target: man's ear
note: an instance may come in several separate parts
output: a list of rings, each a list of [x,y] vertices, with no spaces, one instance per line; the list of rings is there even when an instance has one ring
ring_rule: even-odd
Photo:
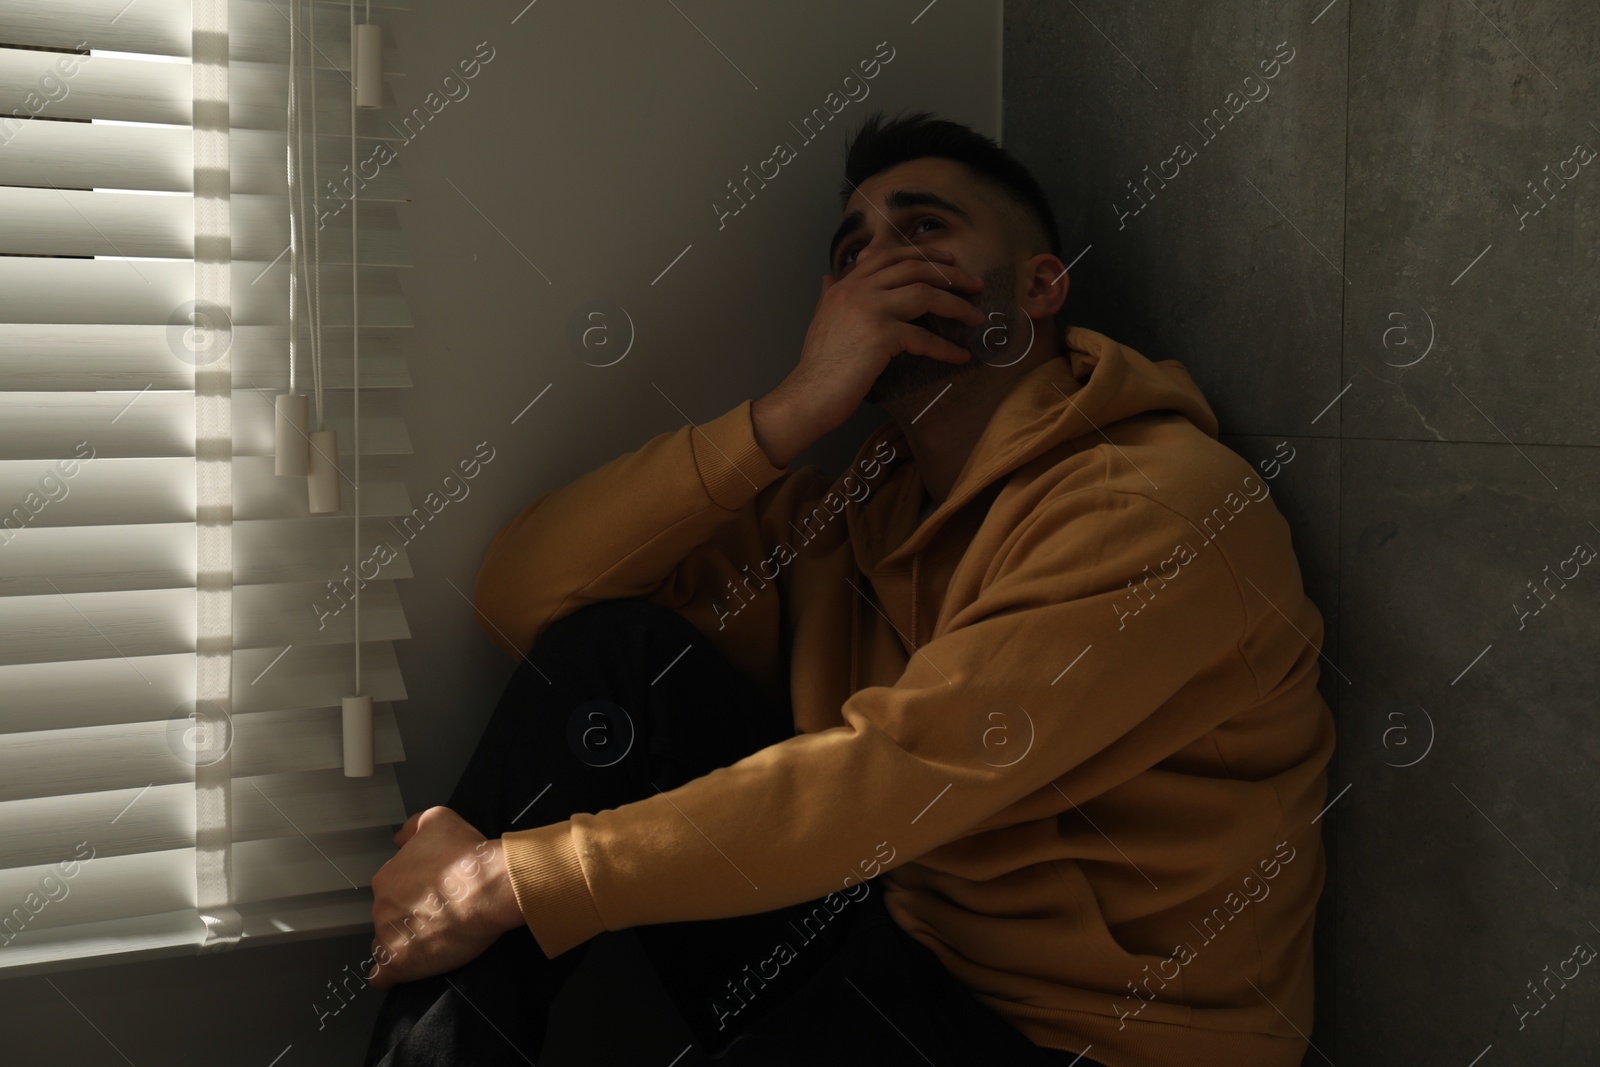
[[[1044,253],[1033,258],[1032,281],[1028,298],[1029,312],[1038,312],[1038,317],[1054,318],[1064,303],[1070,283],[1070,277],[1060,259],[1052,254]]]

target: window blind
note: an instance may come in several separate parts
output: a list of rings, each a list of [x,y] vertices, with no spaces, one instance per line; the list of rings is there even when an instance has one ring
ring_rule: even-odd
[[[391,703],[406,698],[392,643],[409,635],[394,585],[411,574],[402,539],[387,525],[412,511],[399,466],[410,448],[397,397],[410,383],[400,346],[411,323],[398,279],[408,262],[393,205],[406,197],[396,161],[360,184],[359,263],[350,262],[352,210],[329,211],[320,238],[326,428],[338,430],[340,471],[352,473],[352,270],[360,285],[361,557],[353,523],[354,485],[345,480],[338,514],[311,515],[304,478],[274,475],[274,396],[289,387],[289,187],[286,179],[289,0],[10,0],[0,10],[0,976],[358,931],[370,926],[370,876],[393,851],[391,826],[406,817],[392,765],[404,758]],[[384,108],[350,112],[350,9],[346,3],[303,0],[301,73],[316,80],[319,194],[338,205],[350,199],[350,136],[364,161],[380,140],[400,141],[387,85]],[[380,540],[397,550],[376,576],[362,571],[361,691],[374,698],[374,775],[344,777],[339,700],[353,689],[354,611],[328,609],[347,600],[360,562]],[[387,72],[395,69],[389,19],[407,0],[373,0],[370,20],[386,26]]]

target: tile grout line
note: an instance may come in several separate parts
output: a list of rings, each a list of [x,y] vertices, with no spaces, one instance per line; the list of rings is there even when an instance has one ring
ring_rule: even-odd
[[[1336,650],[1342,655],[1348,614],[1343,608],[1342,572],[1344,521],[1343,492],[1344,486],[1343,445],[1345,438],[1345,406],[1341,406],[1338,415],[1335,456],[1336,478],[1336,513],[1339,517],[1335,532],[1334,598]],[[1350,181],[1351,65],[1355,9],[1353,1],[1344,8],[1346,23],[1346,71],[1344,139],[1344,158],[1341,229],[1342,233],[1341,264],[1348,267],[1349,239],[1349,197]],[[1340,377],[1343,381],[1347,357],[1346,320],[1349,286],[1340,286],[1341,310],[1339,327]],[[1334,946],[1324,946],[1332,950],[1326,969],[1335,974],[1337,970],[1338,921],[1341,880],[1335,879],[1332,891]],[[1330,1004],[1326,1028],[1334,1051],[1338,1052],[1336,1004]],[[1333,858],[1339,855],[1339,835],[1336,822],[1325,828],[1332,838]],[[1337,772],[1340,754],[1336,744],[1333,758]],[[1336,698],[1342,703],[1343,694],[1335,687]]]

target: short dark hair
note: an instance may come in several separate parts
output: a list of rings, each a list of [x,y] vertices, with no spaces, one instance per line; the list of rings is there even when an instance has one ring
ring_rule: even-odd
[[[840,200],[841,211],[860,183],[880,172],[907,161],[927,157],[940,157],[960,162],[991,183],[1032,218],[1053,256],[1061,257],[1061,244],[1055,216],[1040,185],[1027,168],[991,139],[962,124],[933,117],[932,112],[922,111],[885,121],[881,110],[866,118],[847,146]]]

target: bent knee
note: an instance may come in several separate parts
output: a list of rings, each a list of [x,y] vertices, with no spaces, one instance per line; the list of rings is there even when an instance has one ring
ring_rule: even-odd
[[[549,625],[534,646],[545,651],[548,645],[562,645],[573,641],[581,648],[610,647],[635,644],[646,635],[660,630],[693,629],[690,624],[670,608],[640,599],[609,599],[586,605],[562,617]]]

